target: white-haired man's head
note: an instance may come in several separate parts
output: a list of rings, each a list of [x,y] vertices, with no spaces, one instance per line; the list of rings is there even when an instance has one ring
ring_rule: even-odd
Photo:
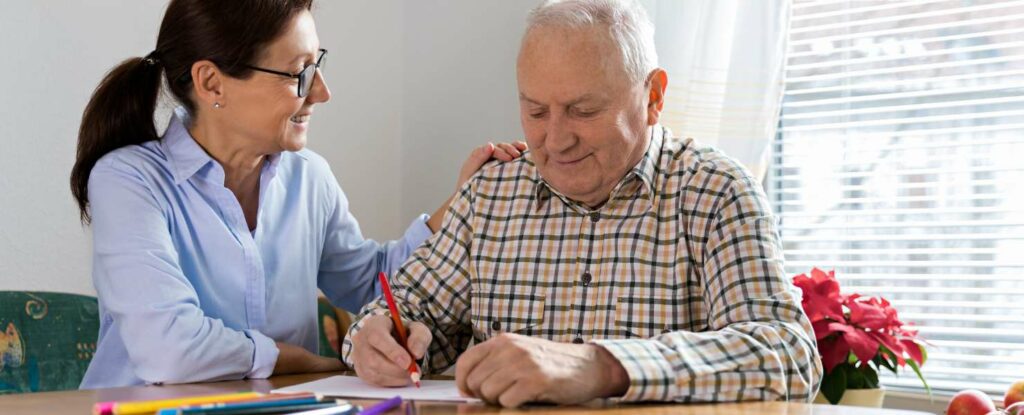
[[[544,181],[561,194],[591,207],[601,206],[608,199],[613,188],[642,157],[650,140],[650,127],[658,123],[667,82],[667,73],[658,67],[653,45],[653,30],[642,9],[634,2],[607,0],[566,0],[558,2],[547,2],[532,12],[517,62],[517,73],[522,129],[531,150],[530,157]]]
[[[626,72],[634,82],[644,82],[651,71],[658,67],[658,58],[654,43],[654,27],[648,17],[644,7],[635,1],[629,0],[548,0],[532,10],[527,19],[527,29],[524,35],[524,40],[534,28],[541,27],[585,28],[595,26],[607,27],[607,33],[622,55],[623,63]]]

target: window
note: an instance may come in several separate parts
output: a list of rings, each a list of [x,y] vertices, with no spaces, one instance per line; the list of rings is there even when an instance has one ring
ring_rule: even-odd
[[[811,267],[834,269],[845,291],[886,297],[894,303],[904,321],[911,321],[932,345],[923,372],[933,389],[959,390],[970,386],[1000,395],[1011,382],[1024,376],[1024,1],[943,0],[895,1],[796,1],[793,5],[784,97],[779,132],[773,144],[768,189],[779,218],[790,274],[809,271]],[[882,379],[889,388],[921,388],[920,383],[911,373]]]

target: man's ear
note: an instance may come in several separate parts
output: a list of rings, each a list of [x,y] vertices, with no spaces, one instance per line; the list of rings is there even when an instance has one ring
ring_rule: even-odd
[[[192,65],[191,72],[193,83],[193,91],[196,97],[197,105],[209,108],[221,108],[226,106],[226,98],[224,88],[224,75],[214,63],[208,60],[202,60],[196,62]]]
[[[664,99],[668,81],[667,76],[667,72],[661,68],[655,68],[648,76],[645,86],[647,86],[649,97],[647,108],[647,124],[650,126],[657,124],[664,106]]]

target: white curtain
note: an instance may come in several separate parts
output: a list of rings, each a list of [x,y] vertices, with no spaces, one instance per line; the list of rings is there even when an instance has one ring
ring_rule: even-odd
[[[690,137],[714,146],[740,161],[762,180],[768,163],[769,145],[775,135],[784,88],[784,73],[791,4],[790,0],[640,0],[646,7],[656,28],[655,36],[660,66],[667,70],[669,81],[662,121],[677,136]]]

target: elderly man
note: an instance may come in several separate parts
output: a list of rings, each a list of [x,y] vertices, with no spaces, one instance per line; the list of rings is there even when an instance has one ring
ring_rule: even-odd
[[[440,372],[455,364],[456,383],[465,394],[510,407],[533,401],[575,403],[597,398],[694,402],[788,399],[806,401],[815,394],[821,369],[810,324],[801,310],[800,298],[785,275],[775,221],[760,185],[736,162],[692,140],[675,139],[658,123],[667,82],[666,71],[657,68],[652,26],[636,3],[605,0],[547,2],[532,12],[517,63],[522,127],[531,150],[525,158],[484,168],[462,190],[445,218],[444,230],[421,246],[392,279],[398,305],[409,330],[409,353],[394,340],[385,300],[366,306],[344,342],[343,356],[362,379],[382,386],[408,385],[411,356],[423,360],[425,372]]]

